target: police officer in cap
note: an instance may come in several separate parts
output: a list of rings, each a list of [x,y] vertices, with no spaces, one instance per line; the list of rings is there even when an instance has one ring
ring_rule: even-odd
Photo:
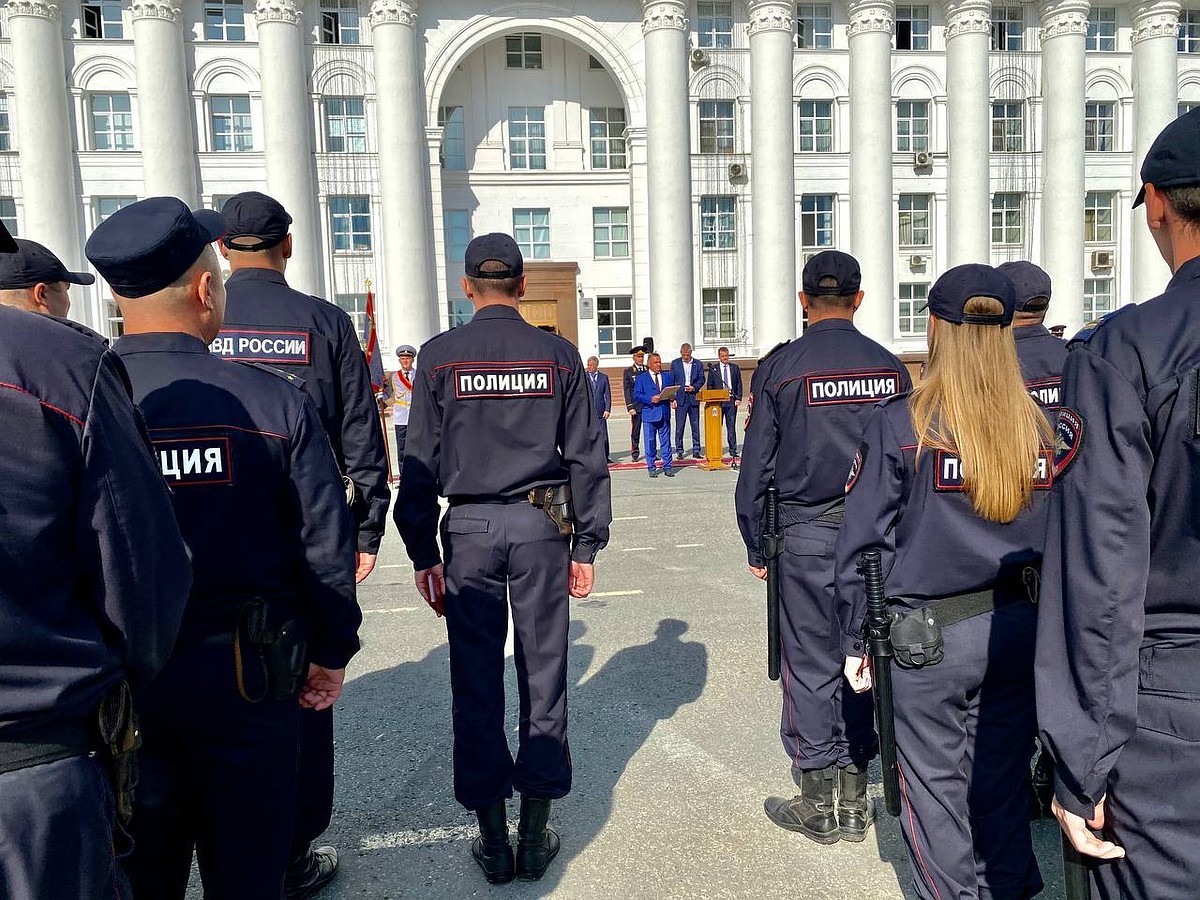
[[[1060,405],[1062,372],[1067,354],[1067,344],[1049,332],[1043,324],[1051,296],[1051,279],[1045,271],[1031,262],[1023,260],[1003,263],[997,269],[1014,284],[1016,303],[1012,325],[1013,336],[1026,385],[1032,397],[1044,408],[1055,409]]]
[[[117,865],[116,810],[128,811],[128,796],[117,798],[105,763],[113,736],[128,736],[132,721],[115,713],[128,699],[128,688],[143,689],[165,664],[180,625],[191,580],[188,559],[164,485],[141,432],[122,363],[96,336],[31,313],[0,305],[0,510],[4,510],[0,541],[0,713],[0,893],[15,900],[50,898],[101,900],[129,894]],[[8,233],[0,225],[0,252],[21,255]],[[0,267],[10,272],[20,264],[4,258]]]
[[[226,286],[228,297],[225,323],[220,337],[213,345],[214,352],[228,359],[265,363],[298,375],[315,403],[342,473],[354,483],[353,510],[358,529],[357,581],[361,582],[372,572],[382,538],[390,499],[389,476],[383,432],[362,347],[350,316],[333,304],[289,288],[283,274],[292,252],[291,217],[275,199],[253,190],[232,196],[221,209],[224,226],[221,251],[233,270]],[[339,857],[333,847],[312,848],[310,844],[326,830],[332,814],[334,770],[333,711],[306,711],[302,717],[301,796],[288,887],[288,898],[306,898],[335,876]]]
[[[1043,740],[1057,761],[1054,811],[1076,849],[1100,860],[1092,869],[1095,894],[1102,899],[1179,900],[1196,896],[1196,862],[1200,852],[1200,702],[1196,691],[1200,678],[1200,535],[1197,389],[1200,385],[1200,110],[1192,110],[1168,125],[1153,143],[1141,168],[1142,189],[1134,205],[1145,203],[1146,223],[1173,275],[1161,296],[1110,314],[1083,340],[1073,342],[1065,367],[1037,642],[1038,711]]]
[[[108,283],[125,317],[125,335],[113,345],[126,366],[194,565],[194,583],[175,652],[165,670],[140,696],[144,741],[133,825],[135,846],[127,864],[136,897],[183,900],[195,847],[207,897],[278,898],[283,890],[296,811],[299,708],[327,709],[339,696],[347,662],[358,649],[353,526],[340,474],[311,397],[276,370],[222,361],[208,351],[221,326],[226,300],[216,253],[210,245],[222,231],[221,219],[214,211],[191,212],[176,198],[150,198],[124,208],[101,224],[86,243],[87,256]]]
[[[71,284],[92,285],[96,278],[89,273],[70,272],[54,254],[41,244],[30,240],[17,238],[15,252],[0,255],[0,304],[65,319],[70,309],[69,288]]]
[[[572,768],[566,733],[566,662],[570,597],[587,597],[593,586],[593,558],[607,543],[611,514],[609,475],[588,382],[576,347],[523,321],[517,307],[526,287],[521,252],[509,235],[490,234],[475,238],[466,249],[463,289],[477,311],[470,322],[433,338],[422,347],[395,520],[414,565],[418,590],[448,622],[454,718],[454,775],[456,800],[479,817],[480,835],[471,848],[489,883],[541,878],[560,847],[557,834],[546,826],[552,801],[570,792]],[[515,764],[506,738],[503,665],[509,606],[514,624],[517,683],[520,696],[519,748]],[[515,790],[522,794],[516,861],[509,841],[505,800]],[[449,499],[438,547],[438,494]]]
[[[762,541],[766,492],[773,481],[780,488],[782,523],[786,526],[785,549],[780,558],[782,663],[786,668],[780,736],[801,794],[791,800],[768,797],[765,812],[777,824],[822,844],[863,840],[873,818],[866,795],[868,763],[876,750],[870,699],[844,689],[833,586],[833,549],[842,519],[845,478],[868,416],[879,401],[912,387],[901,360],[854,328],[853,317],[863,299],[860,268],[853,256],[833,250],[817,254],[805,265],[800,300],[810,323],[802,336],[770,353],[755,373],[755,403],[746,436],[736,493],[738,524],[747,548],[751,573],[766,578]]]

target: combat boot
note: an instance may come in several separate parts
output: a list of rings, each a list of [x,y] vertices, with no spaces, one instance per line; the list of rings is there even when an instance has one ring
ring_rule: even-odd
[[[820,844],[832,844],[837,842],[841,835],[835,813],[834,794],[836,779],[836,768],[831,766],[824,769],[805,771],[800,774],[799,783],[801,793],[790,800],[779,797],[768,797],[764,804],[767,816],[780,827],[797,832]]]
[[[862,842],[874,819],[873,805],[867,796],[868,775],[866,769],[852,764],[846,767],[838,769],[838,797],[836,807],[836,816],[841,838],[851,842]]]
[[[559,835],[547,825],[552,800],[522,796],[518,835],[518,845],[516,859],[516,876],[523,880],[537,880],[541,878],[560,849]]]
[[[488,882],[492,884],[503,884],[512,881],[514,874],[514,857],[508,834],[508,827],[505,801],[501,798],[490,806],[476,811],[480,830],[480,834],[474,841],[471,849],[472,855],[483,871]]]

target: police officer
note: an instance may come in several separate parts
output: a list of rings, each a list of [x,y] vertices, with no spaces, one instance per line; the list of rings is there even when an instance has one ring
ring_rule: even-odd
[[[342,472],[353,482],[356,495],[353,508],[358,528],[357,581],[361,582],[373,569],[384,529],[390,497],[388,464],[379,414],[361,344],[350,316],[333,304],[288,288],[283,274],[292,252],[291,217],[274,198],[252,191],[231,196],[222,209],[225,231],[220,250],[233,268],[227,283],[228,301],[225,325],[213,351],[228,359],[265,363],[299,375],[315,403]],[[288,890],[290,898],[302,898],[316,891],[336,874],[338,858],[334,847],[311,848],[311,843],[325,831],[332,815],[334,770],[333,711],[307,711],[302,715],[301,796]]]
[[[152,198],[127,206],[101,224],[86,243],[87,256],[112,289],[125,321],[125,334],[114,346],[127,368],[193,561],[195,579],[176,649],[166,669],[141,696],[143,744],[134,821],[135,848],[127,864],[136,897],[184,898],[194,846],[207,897],[273,898],[281,896],[296,812],[299,707],[329,708],[340,692],[347,662],[358,649],[359,612],[354,595],[354,533],[340,474],[312,400],[284,374],[220,360],[207,348],[221,328],[225,296],[213,243],[221,232],[221,218],[210,210],[193,214],[176,198]]]
[[[517,308],[526,286],[521,253],[509,235],[490,234],[475,238],[466,249],[463,289],[477,311],[470,322],[429,340],[421,349],[422,368],[416,380],[408,443],[395,520],[414,565],[418,591],[446,618],[450,651],[454,725],[454,775],[456,800],[479,817],[480,833],[471,850],[490,883],[540,878],[559,849],[559,838],[547,825],[551,801],[569,793],[572,772],[566,732],[566,659],[570,596],[586,597],[593,585],[593,559],[607,543],[611,513],[609,478],[598,421],[579,354],[569,342],[524,323]],[[515,764],[506,739],[503,669],[508,607],[514,623],[517,682],[520,696],[519,748]],[[515,789],[522,794],[516,867],[508,837],[505,801]],[[442,553],[437,546],[438,494],[448,497],[450,507],[441,525]]]
[[[100,749],[115,732],[98,733],[101,706],[111,713],[125,694],[123,683],[142,690],[166,663],[181,621],[191,579],[187,556],[164,485],[142,436],[122,364],[97,336],[28,312],[0,306],[0,510],[4,510],[0,540],[0,690],[0,894],[13,900],[64,898],[87,900],[127,896],[128,889],[116,863],[116,798]],[[16,252],[7,233],[0,226],[0,250]]]
[[[417,351],[412,345],[404,344],[395,349],[400,368],[389,377],[388,391],[397,443],[397,470],[401,471],[406,442],[407,425],[412,401],[414,371],[413,364]]]
[[[802,337],[771,352],[754,374],[755,404],[747,432],[736,494],[738,524],[747,548],[751,573],[766,578],[761,541],[766,490],[773,481],[779,486],[787,546],[780,558],[782,664],[786,667],[780,734],[801,794],[791,800],[770,796],[764,805],[773,822],[825,845],[841,840],[862,841],[873,818],[866,796],[867,765],[876,750],[870,699],[844,689],[833,588],[833,548],[843,515],[843,495],[847,472],[868,415],[879,401],[912,387],[905,366],[892,354],[854,328],[853,317],[862,300],[860,266],[851,255],[831,250],[817,254],[804,266],[801,302],[810,322]]]
[[[1200,377],[1200,110],[1193,110],[1166,127],[1151,146],[1140,172],[1143,186],[1135,205],[1144,203],[1148,227],[1173,274],[1163,294],[1140,305],[1123,307],[1072,346],[1065,367],[1037,642],[1038,711],[1042,737],[1057,761],[1054,810],[1075,848],[1102,861],[1091,870],[1100,899],[1179,900],[1196,896],[1196,862],[1200,851],[1200,702],[1196,693],[1200,675],[1200,554],[1196,536],[1200,528],[1195,499],[1200,492],[1199,433],[1195,406]]]
[[[988,265],[962,265],[944,272],[928,293],[930,359],[923,382],[909,394],[883,402],[870,416],[847,483],[846,516],[836,547],[837,589],[847,675],[854,690],[865,691],[870,685],[863,630],[866,607],[865,585],[856,568],[861,553],[871,548],[881,552],[886,594],[893,614],[895,732],[904,807],[900,816],[918,898],[1030,898],[1043,888],[1029,835],[1027,782],[1034,731],[1033,652],[1037,574],[1044,536],[1052,431],[1046,414],[1026,392],[1009,327],[1015,303],[1013,283]]]
[[[1067,344],[1049,332],[1043,324],[1050,300],[1052,287],[1050,276],[1042,269],[1029,261],[1014,261],[1001,264],[997,269],[1014,284],[1016,303],[1012,325],[1013,336],[1026,385],[1031,395],[1043,408],[1056,409],[1060,405],[1062,372],[1067,354]]]
[[[71,284],[90,285],[96,280],[92,274],[70,272],[54,254],[41,244],[30,240],[17,238],[15,242],[17,247],[16,252],[0,254],[0,304],[65,319],[70,309],[69,288]]]
[[[640,457],[640,443],[642,435],[642,424],[641,420],[643,405],[634,399],[634,389],[638,376],[645,371],[646,347],[639,345],[631,349],[631,365],[623,371],[623,388],[626,405],[631,418],[631,460],[636,463]]]

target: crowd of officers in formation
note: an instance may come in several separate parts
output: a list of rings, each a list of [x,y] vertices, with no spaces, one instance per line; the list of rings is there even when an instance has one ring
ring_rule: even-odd
[[[1086,857],[1095,898],[1193,899],[1200,851],[1200,508],[1200,109],[1178,119],[1159,136],[1141,169],[1147,224],[1174,275],[1162,296],[1111,315],[1065,344],[1042,327],[1052,285],[1032,263],[955,266],[930,289],[928,366],[915,389],[901,361],[853,328],[862,277],[854,258],[833,250],[814,256],[802,274],[807,331],[763,358],[753,377],[735,512],[754,576],[777,575],[782,596],[783,740],[799,795],[765,801],[770,820],[822,844],[864,840],[874,819],[866,768],[879,749],[868,692],[890,672],[902,823],[917,895],[932,900],[1032,897],[1043,889],[1028,826],[1030,757],[1036,733],[1054,764],[1052,808],[1072,846]],[[206,897],[243,900],[311,897],[336,874],[337,850],[313,845],[330,821],[333,791],[332,709],[360,640],[356,587],[374,567],[390,500],[383,432],[359,339],[345,312],[286,286],[290,216],[272,198],[253,192],[234,196],[219,214],[156,197],[122,208],[91,234],[85,252],[120,304],[126,333],[112,345],[68,320],[68,284],[92,284],[38,244],[0,233],[0,893],[4,900],[133,897],[181,900],[195,853]],[[569,597],[587,597],[612,515],[597,361],[520,318],[525,263],[511,236],[490,233],[468,244],[462,285],[475,317],[417,348],[399,347],[401,370],[392,380],[403,469],[394,515],[422,596],[445,621],[450,650],[455,797],[480,823],[470,851],[490,883],[540,879],[561,847],[548,813],[572,786],[565,694]],[[636,455],[640,426],[650,474],[672,470],[667,388],[727,388],[740,401],[740,375],[725,351],[706,374],[685,345],[673,380],[655,353],[626,376]],[[884,654],[864,629],[868,600],[858,562],[867,551],[881,558],[892,636]],[[503,680],[508,613],[512,614],[520,714],[515,758],[506,737]],[[521,794],[515,854],[505,801]],[[223,282],[214,243],[234,272]]]

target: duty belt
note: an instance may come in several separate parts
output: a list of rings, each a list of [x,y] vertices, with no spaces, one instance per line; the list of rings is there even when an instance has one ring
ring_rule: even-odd
[[[25,733],[22,740],[8,740],[0,735],[0,774],[49,763],[73,757],[88,755],[98,749],[98,739],[92,727],[86,722],[59,723]]]
[[[939,625],[945,627],[1002,608],[1020,603],[1037,604],[1040,591],[1040,574],[1037,568],[1028,565],[1021,572],[1019,582],[1008,580],[983,590],[944,597],[928,602],[922,602],[905,598],[895,598],[913,606],[934,611]],[[889,602],[894,602],[894,598],[889,598]]]
[[[779,511],[779,525],[783,529],[799,524],[811,522],[820,522],[840,525],[844,520],[845,501],[842,497],[826,505],[819,513],[820,506],[808,506],[803,504],[786,502],[780,504]]]

